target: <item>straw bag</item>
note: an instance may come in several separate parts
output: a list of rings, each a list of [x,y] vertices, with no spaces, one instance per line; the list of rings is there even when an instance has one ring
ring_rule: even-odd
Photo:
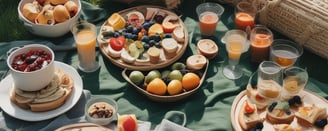
[[[328,0],[271,0],[263,10],[259,14],[259,19],[260,23],[269,27],[283,34],[314,53],[327,59],[328,59]]]

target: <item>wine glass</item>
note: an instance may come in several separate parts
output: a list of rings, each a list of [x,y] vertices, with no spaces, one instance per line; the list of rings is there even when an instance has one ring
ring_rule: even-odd
[[[249,45],[247,42],[247,34],[245,31],[241,30],[234,29],[227,32],[226,33],[224,37],[224,40],[226,45],[226,49],[228,53],[229,60],[229,64],[225,66],[223,70],[223,74],[229,79],[236,79],[240,78],[243,74],[242,70],[241,69],[238,65],[240,57],[242,53],[247,51],[249,46]]]

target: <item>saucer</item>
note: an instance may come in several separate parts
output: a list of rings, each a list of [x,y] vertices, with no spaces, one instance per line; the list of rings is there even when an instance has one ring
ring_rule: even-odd
[[[1,109],[9,115],[15,118],[27,121],[40,121],[49,119],[60,115],[66,112],[72,108],[78,101],[79,100],[83,90],[83,85],[82,80],[75,68],[71,67],[71,66],[61,62],[55,61],[55,68],[58,68],[62,70],[73,78],[74,82],[74,87],[73,91],[71,95],[66,101],[63,105],[53,110],[48,111],[44,112],[33,112],[29,110],[23,109],[19,107],[10,101],[9,93],[11,88],[12,88],[13,83],[13,79],[11,75],[10,74],[4,79],[0,82],[0,98],[1,100],[0,105]]]

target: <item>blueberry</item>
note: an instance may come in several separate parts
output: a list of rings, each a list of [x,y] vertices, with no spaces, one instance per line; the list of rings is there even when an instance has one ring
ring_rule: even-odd
[[[158,42],[162,39],[161,38],[160,36],[157,32],[155,36],[154,35],[154,39],[157,43]]]
[[[148,29],[151,28],[149,27],[153,25],[149,22],[144,22],[142,26],[144,29],[148,31]]]
[[[317,121],[313,124],[316,124],[314,125],[320,128],[323,128],[326,124],[327,126],[327,119],[322,119],[318,121]]]
[[[118,32],[114,32],[113,38],[114,36],[116,38],[120,36],[120,33]]]
[[[291,111],[288,109],[286,110],[285,111],[287,115],[291,115]]]
[[[144,35],[141,39],[141,41],[146,43],[149,42],[149,37],[146,35]]]
[[[150,46],[148,43],[145,43],[143,46],[144,49],[147,50],[151,47]]]
[[[131,33],[133,32],[133,28],[135,28],[131,25],[126,28],[126,32]]]
[[[296,101],[295,103],[295,100],[292,98],[288,100],[289,106],[291,106],[295,105]]]
[[[185,69],[181,70],[180,71],[183,76],[184,75],[188,73],[189,71]]]
[[[171,79],[167,77],[166,77],[162,79],[164,80],[163,81],[168,85],[170,83]]]
[[[163,16],[159,15],[155,15],[154,17],[154,21],[161,24],[163,22],[164,18]]]
[[[148,23],[151,25],[155,24],[155,21],[149,21]]]
[[[258,130],[254,127],[252,128],[250,128],[249,131],[256,131]]]
[[[164,38],[172,38],[172,34],[164,34]]]
[[[141,31],[135,27],[133,27],[132,32],[133,34],[137,34]]]
[[[138,35],[134,34],[132,34],[132,38],[131,39],[136,41],[137,39],[138,41]]]
[[[126,38],[131,39],[133,38],[133,34],[131,33],[126,33]]]
[[[277,102],[273,102],[268,108],[269,112],[272,112],[274,108],[277,104]]]
[[[154,40],[150,40],[149,43],[150,46],[154,46],[156,43],[156,41]]]
[[[155,47],[160,48],[162,47],[160,43],[158,42],[156,42],[155,45]]]

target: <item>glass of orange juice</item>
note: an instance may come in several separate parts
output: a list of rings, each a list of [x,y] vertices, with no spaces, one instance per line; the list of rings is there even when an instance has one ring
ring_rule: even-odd
[[[270,49],[270,45],[272,44],[273,38],[273,34],[270,29],[262,25],[257,25],[251,30],[250,37],[251,44],[250,49],[250,53],[251,61],[256,63],[260,63],[265,60],[267,60],[269,59]]]
[[[78,66],[81,71],[88,72],[93,72],[97,70],[100,66],[98,62],[96,60],[96,26],[90,23],[86,22],[78,22],[73,25],[72,24],[71,30],[72,34],[73,34],[77,49],[78,52],[79,64]]]
[[[248,50],[247,37],[247,33],[245,32],[246,31],[234,29],[236,30],[231,30],[225,33],[224,40],[226,45],[226,49],[228,53],[229,60],[229,64],[224,67],[223,72],[223,73],[227,78],[232,79],[237,79],[241,77],[243,73],[241,68],[238,65],[241,54],[247,51]]]
[[[279,39],[277,39],[273,41],[271,46],[270,49],[270,60],[273,61],[274,61],[279,64],[282,68],[286,68],[292,66],[303,53],[303,49],[302,46],[289,40]]]
[[[221,15],[223,14],[224,10],[224,8],[219,4],[210,2],[206,2],[197,6],[196,11],[198,15],[199,21],[200,31],[202,36],[207,36],[205,37],[212,36],[215,34],[217,24]]]
[[[244,1],[237,3],[236,7],[235,8],[235,25],[236,29],[238,29],[243,30],[247,32],[254,28],[255,22],[255,18],[257,13],[257,9],[256,8],[252,3]]]
[[[279,99],[282,88],[283,78],[282,68],[276,63],[272,61],[265,61],[261,62],[258,68],[258,74],[257,89],[260,96],[269,100],[275,100]]]

